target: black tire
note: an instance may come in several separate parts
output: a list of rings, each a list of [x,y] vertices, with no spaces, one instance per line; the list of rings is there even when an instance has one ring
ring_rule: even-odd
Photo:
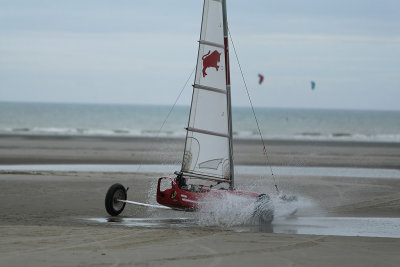
[[[111,186],[108,190],[105,199],[105,207],[108,213],[112,216],[116,216],[120,214],[124,209],[126,204],[127,203],[118,201],[119,200],[125,200],[127,199],[127,195],[126,190],[124,186],[118,183],[116,183]]]
[[[264,194],[260,194],[257,198],[255,203],[255,207],[253,213],[253,219],[260,224],[269,224],[273,221],[274,215],[274,207],[272,201],[269,196],[270,195]]]

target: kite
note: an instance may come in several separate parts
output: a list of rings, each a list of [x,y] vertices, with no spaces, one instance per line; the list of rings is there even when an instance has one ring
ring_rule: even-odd
[[[262,74],[258,74],[259,78],[259,84],[262,84],[264,80],[264,76]]]
[[[311,89],[314,90],[315,89],[315,85],[316,85],[314,81],[311,81]]]

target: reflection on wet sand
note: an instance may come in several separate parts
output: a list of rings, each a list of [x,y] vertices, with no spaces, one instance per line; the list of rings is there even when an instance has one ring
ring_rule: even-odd
[[[186,218],[135,218],[119,217],[97,218],[90,218],[86,220],[98,223],[105,224],[112,224],[129,227],[171,228],[181,227],[205,229],[209,230],[213,229],[240,232],[255,232],[272,233],[295,234],[329,235],[344,236],[388,237],[391,238],[400,238],[400,218],[373,218],[351,217],[299,217],[293,216],[289,218],[279,218],[271,224],[259,225],[260,224],[229,226],[231,227],[215,226],[200,226],[198,219]]]

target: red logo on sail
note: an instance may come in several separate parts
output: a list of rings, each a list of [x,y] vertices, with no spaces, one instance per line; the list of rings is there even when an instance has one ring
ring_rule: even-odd
[[[213,67],[214,68],[215,68],[217,72],[219,68],[218,64],[220,61],[220,59],[221,53],[220,53],[216,50],[215,50],[211,53],[210,49],[209,52],[205,55],[202,57],[203,63],[203,67],[202,71],[203,75],[204,78],[207,74],[206,72],[207,68]]]

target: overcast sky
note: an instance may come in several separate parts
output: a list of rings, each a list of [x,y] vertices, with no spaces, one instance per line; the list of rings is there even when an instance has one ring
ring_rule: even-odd
[[[47,0],[0,0],[0,101],[78,102],[84,103],[172,104],[195,66],[203,0],[149,0],[145,1],[99,0],[71,0],[65,1]],[[250,93],[256,106],[283,107],[364,109],[400,109],[400,0],[337,0],[333,1],[313,0],[228,0],[228,17],[230,29]],[[232,47],[231,50],[233,105],[247,106],[248,102]],[[190,103],[191,86],[188,86],[178,104]],[[265,76],[264,84],[258,85],[258,72]],[[311,90],[311,80],[316,82],[316,90]],[[191,76],[189,85],[194,82]]]

